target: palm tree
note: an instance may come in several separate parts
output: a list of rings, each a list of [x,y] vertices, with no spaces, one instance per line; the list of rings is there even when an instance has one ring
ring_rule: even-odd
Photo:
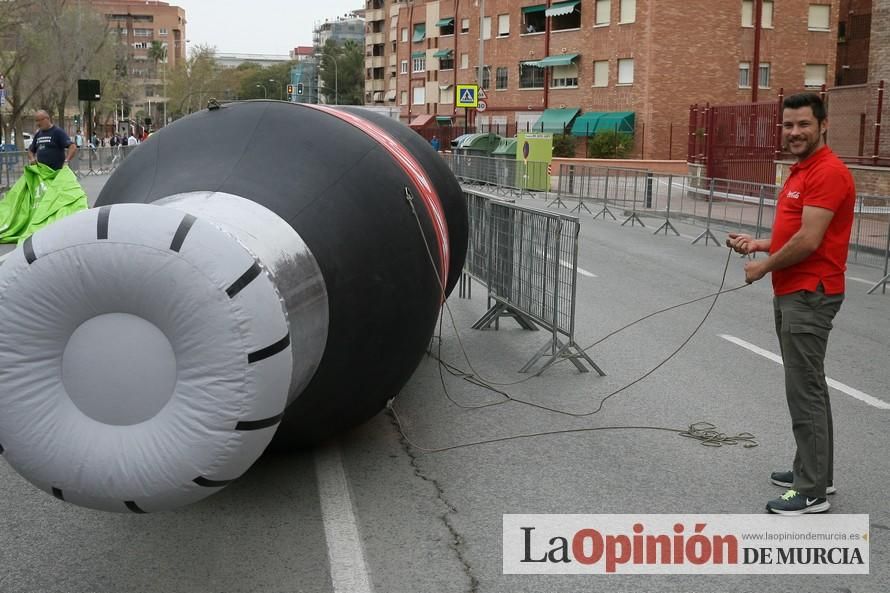
[[[154,62],[156,73],[158,68],[159,64],[163,64],[162,70],[163,92],[163,121],[162,126],[166,124],[166,107],[167,103],[166,90],[166,75],[167,53],[167,44],[158,40],[152,40],[147,52],[148,58]]]

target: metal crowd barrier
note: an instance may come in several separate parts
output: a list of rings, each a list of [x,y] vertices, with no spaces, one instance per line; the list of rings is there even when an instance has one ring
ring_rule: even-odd
[[[758,237],[770,234],[780,187],[776,185],[681,175],[659,175],[643,170],[561,164],[556,185],[556,198],[549,204],[569,209],[567,202],[574,203],[571,212],[587,211],[596,218],[609,216],[617,221],[616,211],[627,217],[622,224],[647,226],[640,214],[663,221],[654,234],[672,232],[679,234],[672,221],[682,221],[705,229],[691,242],[722,244],[712,232],[712,228],[728,231],[744,230]],[[890,196],[857,195],[855,216],[850,245],[849,261],[883,270],[884,277],[867,292],[872,293],[880,286],[885,293],[890,265]]]
[[[533,191],[546,191],[550,184],[550,170],[547,163],[531,161],[519,161],[514,158],[484,156],[479,154],[455,152],[441,155],[457,178],[463,185],[483,187],[493,193],[512,196],[531,196]]]
[[[503,316],[510,316],[526,329],[544,328],[551,334],[547,342],[519,372],[528,372],[543,358],[548,359],[538,374],[560,359],[568,359],[582,372],[587,372],[584,361],[600,374],[605,374],[574,341],[577,264],[580,224],[577,217],[515,205],[481,190],[464,187],[464,195],[468,207],[470,236],[465,272],[487,287],[490,308],[473,326],[476,330],[491,327]]]
[[[94,148],[83,148],[77,151],[75,157],[69,165],[76,175],[80,177],[91,175],[107,174],[115,170],[120,164],[136,147],[130,146],[103,147]],[[6,191],[20,178],[29,162],[28,151],[17,151],[15,152],[0,152],[0,191]]]

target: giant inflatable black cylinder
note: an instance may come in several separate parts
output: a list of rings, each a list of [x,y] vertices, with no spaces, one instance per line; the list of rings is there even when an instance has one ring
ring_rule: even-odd
[[[97,484],[84,484],[83,474],[63,481],[23,450],[55,446],[43,433],[26,434],[15,427],[27,422],[27,397],[0,397],[0,405],[19,412],[5,425],[0,417],[0,443],[13,466],[40,487],[73,502],[107,510],[143,512],[180,506],[225,485],[253,461],[217,465],[212,456],[233,457],[238,439],[260,452],[272,437],[280,450],[324,440],[375,415],[405,385],[431,339],[441,303],[457,282],[466,252],[467,216],[459,186],[441,159],[423,139],[400,123],[358,108],[338,108],[255,100],[217,107],[189,116],[157,132],[127,157],[104,187],[94,208],[35,235],[0,273],[0,288],[17,286],[43,293],[58,269],[83,271],[63,279],[82,303],[55,339],[69,345],[45,366],[66,365],[55,400],[32,389],[43,407],[59,400],[84,427],[97,421],[111,426],[103,442],[82,453],[115,447],[131,425],[143,431],[140,447],[158,446],[158,459],[173,452],[149,426],[175,405],[189,406],[181,390],[205,395],[199,411],[187,410],[178,433],[189,445],[203,429],[220,440],[222,453],[210,453],[201,461],[211,469],[180,485],[176,476],[191,476],[195,468],[162,469],[134,490],[125,481],[142,478],[140,467],[125,468],[117,473],[95,469]],[[108,413],[102,400],[117,397],[84,369],[71,344],[112,338],[125,331],[145,356],[158,360],[156,375],[169,376],[172,385],[145,389],[148,402]],[[226,421],[210,427],[201,418],[215,390],[231,400]],[[283,381],[286,402],[240,406],[230,392],[281,391]],[[25,386],[30,359],[24,354],[7,359],[0,376]],[[234,342],[232,348],[217,347],[219,357],[231,356],[233,362],[205,361],[194,353],[202,340]],[[127,462],[112,456],[104,464],[150,463],[156,453],[141,451]],[[8,291],[8,299],[23,306],[30,299],[24,289]],[[45,307],[65,318],[66,300],[58,298]],[[109,369],[124,390],[131,375]],[[0,313],[0,334],[17,321]],[[151,276],[150,290],[139,276],[140,272]],[[88,271],[94,265],[107,271],[105,276]],[[48,321],[28,331],[43,332]],[[102,301],[93,311],[88,301]],[[214,466],[229,468],[212,475]],[[62,413],[53,423],[66,423]]]

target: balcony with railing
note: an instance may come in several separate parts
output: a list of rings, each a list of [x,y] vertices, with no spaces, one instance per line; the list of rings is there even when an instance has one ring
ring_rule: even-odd
[[[385,9],[367,9],[365,12],[365,21],[369,23],[377,21],[382,21],[386,19],[386,13]]]
[[[382,56],[366,56],[365,61],[365,68],[382,68],[385,66],[385,62],[386,58]]]

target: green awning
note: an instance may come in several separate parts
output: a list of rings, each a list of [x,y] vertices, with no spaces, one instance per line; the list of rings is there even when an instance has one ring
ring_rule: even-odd
[[[575,53],[563,54],[548,56],[538,61],[525,62],[524,64],[543,68],[558,66],[564,66],[569,65],[577,58],[579,54]]]
[[[436,121],[438,125],[441,125],[448,126],[452,125],[452,118],[449,116],[436,116]]]
[[[532,132],[558,133],[562,134],[572,120],[580,110],[579,108],[554,108],[552,109],[546,109],[541,116],[532,127]]]
[[[440,49],[433,54],[433,57],[438,58],[446,58],[450,57],[453,53],[453,49],[448,48],[444,49]]]
[[[413,37],[412,41],[416,43],[425,40],[425,24],[415,24],[414,27]]]
[[[567,15],[573,12],[576,6],[580,4],[580,0],[569,0],[571,1],[559,2],[554,4],[546,10],[545,14],[549,17]]]
[[[442,28],[440,27],[445,27],[453,25],[454,21],[454,17],[446,17],[448,18],[443,18],[438,21],[437,20],[436,26]]]
[[[538,5],[529,6],[525,7],[522,7],[522,14],[526,14],[546,11],[546,4],[540,4]]]
[[[594,133],[607,132],[607,131],[627,133],[634,133],[634,126],[635,116],[634,112],[612,112],[608,113],[603,113],[596,123],[596,128]]]
[[[589,112],[581,115],[576,119],[572,127],[571,133],[575,136],[591,136],[595,134],[597,122],[606,113],[598,112]]]
[[[425,57],[425,51],[421,50],[419,51],[413,51],[411,55],[412,59]]]

